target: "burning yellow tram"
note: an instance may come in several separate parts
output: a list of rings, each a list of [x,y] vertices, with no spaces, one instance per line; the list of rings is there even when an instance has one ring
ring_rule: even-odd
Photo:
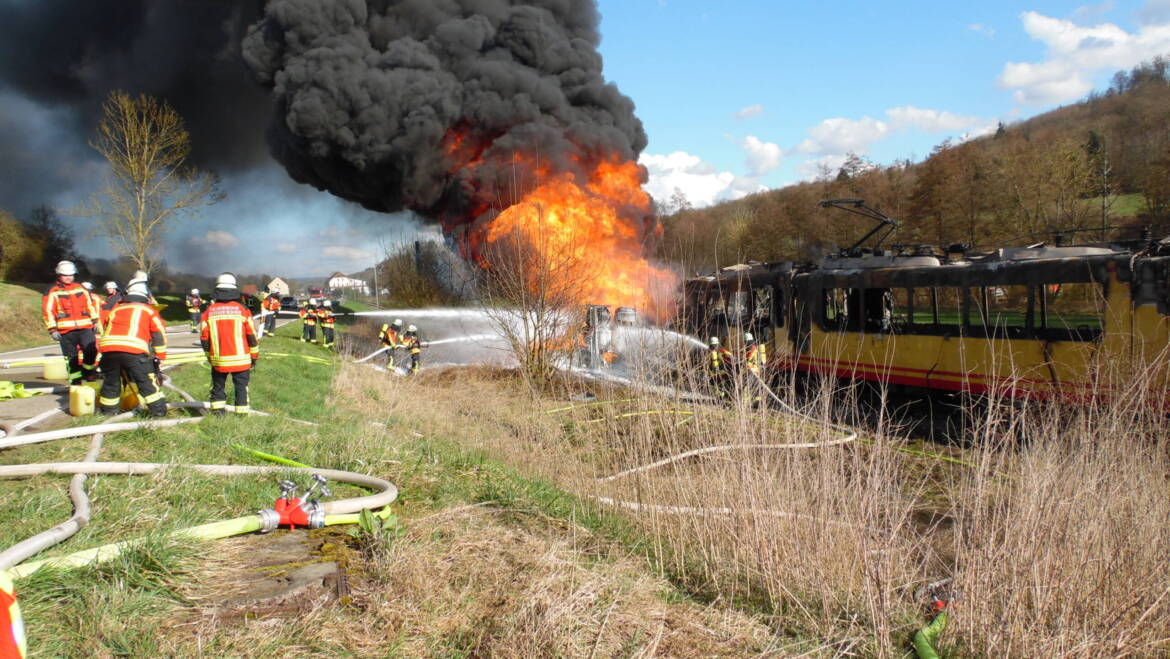
[[[690,333],[700,337],[718,336],[735,348],[746,330],[769,343],[772,373],[871,381],[896,390],[985,394],[1015,398],[1056,398],[1081,402],[1138,385],[1165,402],[1170,382],[1167,365],[1170,348],[1170,240],[1147,240],[1113,244],[1005,248],[979,254],[920,246],[891,250],[853,248],[814,264],[770,263],[737,265],[685,283],[683,321]]]

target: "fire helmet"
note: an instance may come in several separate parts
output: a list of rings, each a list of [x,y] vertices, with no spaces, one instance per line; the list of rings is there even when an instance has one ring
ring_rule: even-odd
[[[146,283],[143,281],[136,281],[128,285],[127,290],[127,295],[140,296],[145,298],[149,297],[149,292]]]
[[[412,333],[416,332],[417,331],[417,327],[413,324],[408,326],[407,331],[407,332]]]
[[[754,338],[753,334],[749,332],[745,332],[744,335],[744,340],[746,343],[750,343],[754,342]]]
[[[191,289],[190,294],[193,295],[197,296],[200,294],[199,290],[200,289],[195,288]]]
[[[719,337],[714,336],[709,338],[709,345],[712,346],[717,346],[721,343]]]
[[[63,260],[56,265],[55,272],[58,275],[68,276],[77,274],[77,269],[73,261]]]
[[[136,270],[134,274],[128,283],[128,284],[141,283],[146,284],[148,281],[148,275],[146,271],[140,270]]]
[[[105,290],[112,290],[110,289],[117,291],[118,287],[117,283],[113,281],[107,281],[104,285]]]
[[[394,328],[398,329],[402,327],[403,323],[404,322],[400,319],[395,319],[391,324]]]
[[[325,300],[324,302],[324,306],[328,308],[331,308],[332,306],[332,302],[329,300]]]
[[[309,306],[317,306],[317,300],[314,298],[310,298],[308,302]]]
[[[237,289],[238,287],[235,275],[229,272],[225,272],[218,276],[216,280],[215,287],[217,289]]]
[[[93,286],[91,282],[84,282],[80,285],[88,291],[93,291]]]

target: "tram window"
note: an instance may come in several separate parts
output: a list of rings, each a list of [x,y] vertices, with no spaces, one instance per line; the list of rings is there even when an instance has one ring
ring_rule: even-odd
[[[897,288],[890,290],[890,300],[892,305],[891,312],[891,324],[890,331],[897,332],[901,331],[912,323],[912,320],[915,310],[912,305],[914,300],[913,293],[913,289]]]
[[[935,288],[916,288],[910,290],[910,298],[913,307],[909,310],[910,324],[919,328],[925,328],[932,327],[937,324],[935,298]]]
[[[935,309],[935,325],[942,327],[961,327],[963,323],[962,300],[965,289],[946,287],[934,289],[936,302]]]
[[[753,290],[754,302],[754,324],[758,327],[783,327],[784,321],[783,314],[775,313],[774,288],[769,285]]]
[[[1093,340],[1099,337],[1104,327],[1104,294],[1102,285],[1094,283],[1054,283],[1041,286],[1041,321],[1045,329],[1067,333],[1068,340]]]
[[[892,332],[894,307],[891,289],[879,288],[873,289],[865,289],[864,293],[865,301],[865,331],[870,332]]]
[[[848,289],[836,288],[832,289],[824,289],[823,311],[824,329],[829,330],[843,331],[847,327],[849,314],[847,305]]]
[[[747,290],[740,290],[731,292],[727,306],[727,318],[729,325],[736,326],[745,326],[749,323],[751,314],[751,291]]]
[[[989,336],[994,335],[1013,337],[1019,337],[1025,334],[1029,325],[1028,318],[1028,308],[1029,302],[1027,286],[994,286],[971,289],[971,305],[969,317],[971,327],[985,327]]]

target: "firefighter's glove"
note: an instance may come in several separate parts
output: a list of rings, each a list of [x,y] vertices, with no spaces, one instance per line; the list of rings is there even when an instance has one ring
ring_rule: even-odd
[[[60,333],[55,329],[49,331],[49,334],[52,340],[56,342],[60,342],[62,337]]]

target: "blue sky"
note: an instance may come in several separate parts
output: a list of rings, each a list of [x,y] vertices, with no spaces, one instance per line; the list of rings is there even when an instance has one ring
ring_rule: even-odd
[[[1110,0],[1097,4],[1054,2],[788,2],[758,0],[599,0],[605,76],[633,99],[650,140],[641,160],[650,171],[649,193],[664,201],[678,188],[696,207],[812,178],[820,171],[834,171],[851,151],[884,165],[903,158],[920,160],[946,138],[962,139],[1082,98],[1093,89],[1105,89],[1114,72],[1170,52],[1170,0]],[[307,277],[368,268],[388,245],[439,235],[408,214],[379,215],[292,181],[274,164],[226,180],[228,199],[169,235],[165,256],[175,268],[210,274],[224,269]],[[66,184],[51,204],[64,209],[77,204],[82,188],[75,179],[99,180],[102,169],[94,154],[53,149],[52,109],[16,113],[31,118],[29,125],[0,128],[39,136],[35,154],[54,154],[40,166]],[[86,255],[109,256],[105,241],[85,236],[81,244]],[[31,103],[0,90],[0,104]]]
[[[1085,4],[1050,2],[941,3],[920,1],[807,3],[754,0],[600,0],[606,76],[634,99],[650,139],[642,160],[651,171],[650,193],[662,200],[678,187],[696,206],[809,179],[822,164],[834,171],[850,150],[884,165],[902,158],[920,160],[945,138],[962,139],[1082,98],[1092,89],[1104,89],[1114,72],[1170,52],[1170,0]]]

